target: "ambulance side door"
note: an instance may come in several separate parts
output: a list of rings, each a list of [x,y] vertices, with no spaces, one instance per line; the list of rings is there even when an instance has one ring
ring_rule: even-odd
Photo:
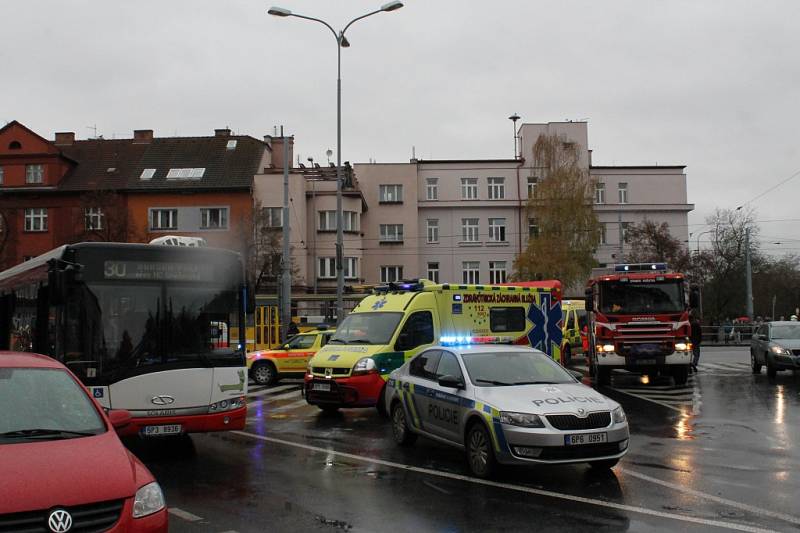
[[[427,417],[429,425],[428,430],[435,435],[461,445],[463,431],[461,429],[461,423],[462,399],[466,399],[465,388],[444,387],[438,384],[439,378],[443,376],[452,376],[460,379],[461,383],[465,383],[463,372],[455,355],[448,351],[442,350],[436,371],[436,393],[428,398]]]

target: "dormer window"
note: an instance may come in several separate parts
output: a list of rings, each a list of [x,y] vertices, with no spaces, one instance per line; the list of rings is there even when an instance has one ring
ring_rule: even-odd
[[[15,140],[16,141],[11,141],[8,147],[9,150],[18,150],[22,148],[20,142]]]
[[[44,166],[41,164],[30,164],[26,166],[26,184],[39,184],[43,183]]]

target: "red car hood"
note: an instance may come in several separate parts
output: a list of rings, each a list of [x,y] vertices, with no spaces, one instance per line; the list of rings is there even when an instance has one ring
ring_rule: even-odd
[[[46,509],[56,506],[69,506],[132,497],[138,488],[150,481],[136,478],[149,475],[147,471],[123,446],[113,430],[97,436],[40,442],[23,442],[11,444],[0,444],[0,514]]]

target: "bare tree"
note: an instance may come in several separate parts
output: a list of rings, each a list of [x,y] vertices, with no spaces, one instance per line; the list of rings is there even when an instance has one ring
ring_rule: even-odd
[[[514,261],[514,278],[518,280],[549,279],[558,279],[567,287],[584,282],[595,263],[594,254],[600,241],[600,225],[592,206],[593,184],[586,170],[579,165],[580,152],[577,145],[568,141],[564,136],[540,135],[534,146],[532,155],[536,166],[542,170],[543,176],[537,188],[535,197],[530,199],[527,207],[528,217],[535,220],[534,226],[537,230],[530,235],[526,249]]]
[[[12,255],[15,242],[15,231],[13,225],[13,221],[17,211],[13,208],[3,207],[0,210],[0,271],[13,266],[15,259]]]
[[[630,244],[630,250],[626,257],[626,261],[632,263],[655,262],[666,262],[672,270],[684,272],[690,269],[691,260],[686,245],[672,235],[666,222],[659,224],[651,220],[645,220],[640,223],[629,226],[626,233],[626,242]]]
[[[260,292],[276,292],[280,281],[282,252],[282,228],[273,218],[268,210],[262,207],[259,201],[254,206],[252,218],[252,226],[240,223],[240,227],[253,232],[243,236],[244,245],[243,249],[248,273],[248,279],[256,294]],[[297,265],[291,264],[291,275],[294,282],[298,272]]]
[[[76,218],[74,235],[78,241],[131,242],[139,242],[144,239],[144,235],[140,233],[138,228],[134,228],[132,223],[124,196],[112,190],[104,189],[99,189],[81,194],[79,208],[80,210]]]

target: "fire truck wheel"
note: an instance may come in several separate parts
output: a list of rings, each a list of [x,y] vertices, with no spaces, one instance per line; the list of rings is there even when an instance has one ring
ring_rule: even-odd
[[[676,386],[682,386],[686,384],[688,380],[688,366],[680,366],[672,370],[672,375],[674,379]]]

